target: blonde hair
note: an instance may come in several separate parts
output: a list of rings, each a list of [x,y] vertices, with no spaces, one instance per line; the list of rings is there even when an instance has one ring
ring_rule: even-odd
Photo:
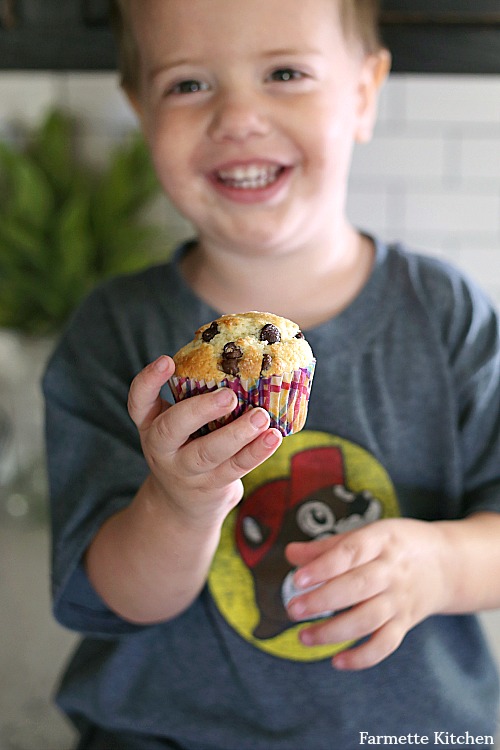
[[[379,17],[380,7],[379,0],[339,0],[341,20],[346,38],[359,40],[363,49],[366,54],[373,54],[380,50],[382,46],[379,31]],[[138,90],[139,82],[139,51],[133,34],[129,8],[131,0],[111,0],[111,19],[116,39],[118,51],[118,66],[122,85],[133,92]]]

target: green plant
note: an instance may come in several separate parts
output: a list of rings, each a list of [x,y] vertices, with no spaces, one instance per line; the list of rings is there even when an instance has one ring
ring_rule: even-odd
[[[0,142],[0,325],[29,334],[46,334],[59,330],[85,294],[99,281],[112,275],[130,272],[149,264],[159,257],[159,248],[165,246],[164,230],[147,224],[142,218],[144,210],[160,190],[144,143],[139,135],[134,135],[112,153],[107,164],[100,171],[91,168],[76,157],[74,147],[75,123],[61,111],[52,111],[27,139],[25,145],[17,148]]]

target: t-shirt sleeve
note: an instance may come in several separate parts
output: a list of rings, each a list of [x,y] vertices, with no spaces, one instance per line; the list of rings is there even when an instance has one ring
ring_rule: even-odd
[[[462,469],[464,480],[463,515],[483,510],[500,512],[500,337],[498,313],[485,294],[472,282],[463,279],[457,285],[456,291],[457,297],[449,327],[450,356],[457,402],[457,416],[460,439]]]
[[[82,563],[82,557],[91,540],[104,521],[129,503],[147,475],[148,470],[141,449],[137,431],[128,414],[127,403],[129,385],[134,376],[146,363],[141,360],[141,353],[103,291],[96,291],[85,302],[63,336],[47,368],[43,382],[46,410],[46,434],[52,530],[52,590],[54,615],[61,625],[100,637],[135,631],[138,627],[124,621],[107,608],[87,579]]]

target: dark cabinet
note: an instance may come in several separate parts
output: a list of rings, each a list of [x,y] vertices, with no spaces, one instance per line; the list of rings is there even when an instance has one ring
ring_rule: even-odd
[[[97,70],[113,69],[116,64],[116,54],[113,37],[108,25],[109,9],[109,0],[0,0],[0,69]]]
[[[385,42],[393,53],[394,70],[403,72],[500,74],[500,0],[382,0],[382,29]]]
[[[492,22],[500,23],[500,0],[382,0],[382,11],[384,19],[389,22],[400,21],[404,23],[424,23],[428,22],[444,24],[465,23],[479,24]]]
[[[500,0],[382,0],[382,35],[393,54],[393,71],[398,72],[500,74]],[[116,62],[116,49],[108,23],[109,11],[109,0],[0,0],[0,69],[103,70],[114,69]]]

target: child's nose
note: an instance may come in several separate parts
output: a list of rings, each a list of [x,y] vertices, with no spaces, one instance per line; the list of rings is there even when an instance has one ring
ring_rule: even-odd
[[[241,94],[221,94],[216,102],[209,132],[212,139],[217,142],[228,141],[243,141],[254,136],[266,136],[270,129],[269,118],[258,98],[250,95],[246,95]]]

